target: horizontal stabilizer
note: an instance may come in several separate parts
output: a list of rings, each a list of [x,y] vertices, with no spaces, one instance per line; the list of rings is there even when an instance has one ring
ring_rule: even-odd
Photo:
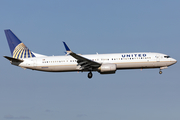
[[[5,58],[12,62],[23,62],[25,60],[22,60],[10,57],[6,56],[4,56]]]

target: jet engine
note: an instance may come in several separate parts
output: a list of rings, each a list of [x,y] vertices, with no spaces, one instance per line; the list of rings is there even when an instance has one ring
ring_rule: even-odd
[[[110,63],[105,63],[107,64],[103,64],[98,68],[98,72],[101,74],[114,74],[116,71],[116,64]]]

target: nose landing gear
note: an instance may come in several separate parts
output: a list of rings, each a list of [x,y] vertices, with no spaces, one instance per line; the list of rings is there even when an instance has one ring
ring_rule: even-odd
[[[160,74],[162,74],[162,71],[160,70],[165,69],[169,67],[165,66],[164,67],[160,67],[159,75]]]
[[[93,75],[91,71],[88,73],[88,78],[91,79]]]

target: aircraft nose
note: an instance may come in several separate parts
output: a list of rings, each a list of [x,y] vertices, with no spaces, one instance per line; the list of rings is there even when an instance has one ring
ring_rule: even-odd
[[[171,60],[173,63],[174,65],[177,61],[177,60],[172,58]]]

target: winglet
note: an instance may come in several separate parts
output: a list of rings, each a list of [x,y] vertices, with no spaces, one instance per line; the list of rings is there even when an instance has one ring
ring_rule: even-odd
[[[72,52],[65,42],[63,40],[63,43],[67,53],[70,54],[68,53],[72,53]]]

